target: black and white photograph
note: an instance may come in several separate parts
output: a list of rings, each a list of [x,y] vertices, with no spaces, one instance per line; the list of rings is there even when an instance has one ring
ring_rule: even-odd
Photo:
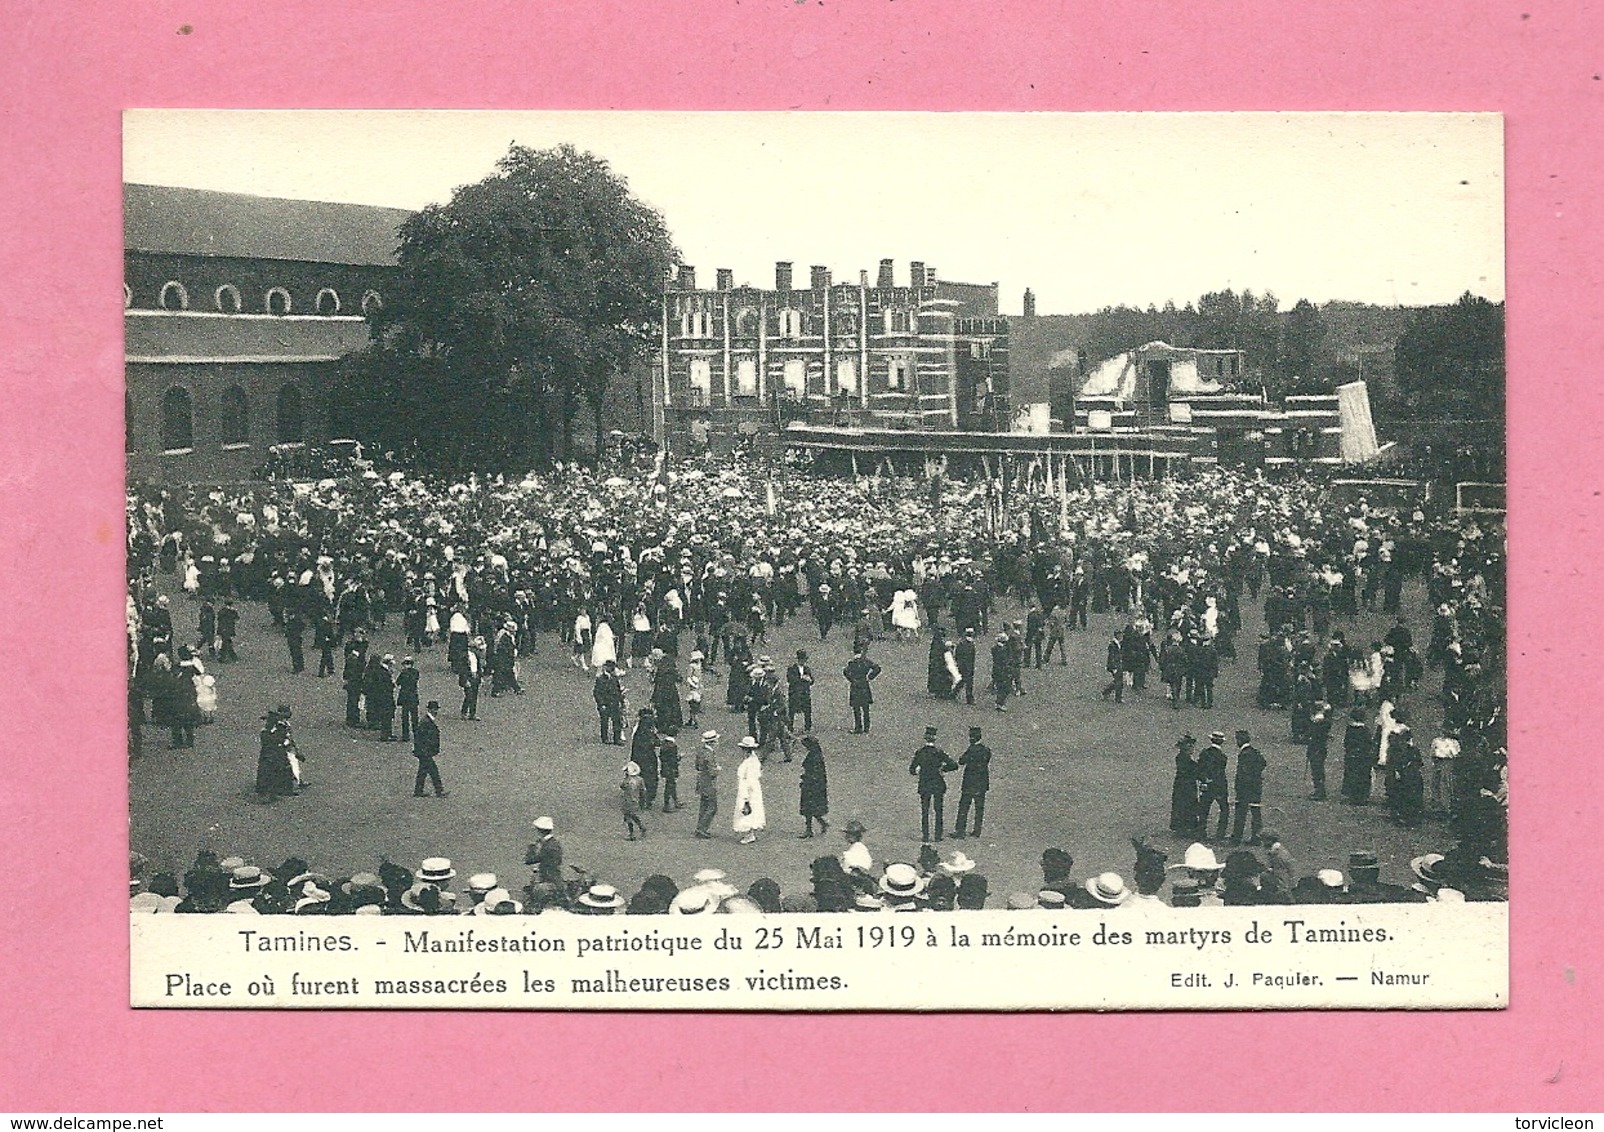
[[[1493,113],[830,113],[129,110],[123,123],[129,838],[135,1005],[742,1009],[1497,1007],[1507,1005],[1508,798],[1503,120]],[[199,970],[259,959],[294,958],[257,1001],[217,1001]],[[1082,977],[1010,979],[1020,971],[1081,965]]]

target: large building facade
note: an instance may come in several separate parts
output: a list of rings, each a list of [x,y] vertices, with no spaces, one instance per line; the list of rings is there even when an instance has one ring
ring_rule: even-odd
[[[268,461],[272,447],[323,443],[350,433],[329,395],[337,360],[368,342],[366,315],[383,304],[385,288],[394,275],[398,227],[410,214],[403,210],[133,184],[125,185],[125,342],[127,467],[130,481],[240,480]]]
[[[773,288],[735,286],[730,270],[718,270],[713,288],[698,287],[695,268],[683,265],[665,289],[654,379],[657,434],[673,447],[694,449],[731,435],[774,433],[793,421],[917,431],[1006,429],[1009,421],[1008,320],[998,315],[996,286],[939,281],[933,268],[914,261],[905,285],[897,284],[892,260],[882,260],[874,285],[863,271],[856,283],[835,283],[827,267],[813,266],[806,286],[796,286],[791,263],[777,263]]]

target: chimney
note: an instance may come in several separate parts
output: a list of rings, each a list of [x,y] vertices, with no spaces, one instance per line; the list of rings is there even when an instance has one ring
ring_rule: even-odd
[[[724,268],[718,268],[716,271],[716,285],[718,290],[723,291],[731,290],[733,287],[733,273],[732,269]]]
[[[937,275],[936,268],[932,265],[926,265],[924,284],[928,287],[933,287],[937,286]]]
[[[869,284],[868,270],[860,269],[859,274],[859,286],[863,288],[867,288]]]
[[[776,290],[782,292],[788,292],[792,290],[792,263],[787,261],[778,261],[775,268]]]
[[[1035,297],[1032,290],[1028,288],[1024,291],[1022,308],[1023,316],[1027,318],[1035,317],[1036,313],[1036,306]]]
[[[810,285],[812,290],[819,291],[828,289],[830,282],[830,271],[826,266],[815,265],[810,268]]]
[[[893,259],[880,259],[877,283],[877,288],[888,289],[895,287],[893,269],[894,263]]]
[[[910,261],[910,286],[916,289],[925,287],[925,266],[922,261]]]
[[[694,266],[681,264],[679,268],[678,286],[681,290],[692,291],[696,290],[696,275]]]

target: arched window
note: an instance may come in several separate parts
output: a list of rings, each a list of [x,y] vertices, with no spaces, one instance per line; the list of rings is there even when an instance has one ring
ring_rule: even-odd
[[[180,386],[172,386],[165,392],[162,402],[162,426],[161,430],[162,446],[164,451],[188,450],[193,447],[193,422],[191,397],[187,389]]]
[[[341,302],[338,294],[333,288],[323,288],[318,292],[315,303],[315,309],[317,314],[325,316],[337,315],[341,308]]]
[[[217,288],[214,294],[214,305],[216,310],[222,313],[231,314],[239,313],[242,309],[242,301],[240,293],[234,285],[226,283]]]
[[[383,308],[382,296],[375,290],[368,290],[363,294],[361,302],[361,309],[364,316],[372,317]]]
[[[189,309],[189,297],[186,290],[182,284],[176,281],[168,281],[163,287],[160,293],[159,302],[161,309],[170,311],[185,310]]]
[[[134,408],[132,398],[130,394],[125,393],[125,452],[131,452],[135,450],[134,433]]]
[[[133,293],[131,288],[126,282],[124,285],[124,301],[125,309],[131,308],[133,304]]]
[[[221,437],[224,445],[246,444],[249,440],[249,409],[247,396],[241,387],[234,386],[225,390],[221,395],[219,409]]]
[[[272,287],[266,293],[264,299],[264,307],[267,313],[275,315],[287,315],[291,313],[292,305],[290,293],[282,287]]]
[[[279,443],[300,443],[304,440],[303,424],[302,397],[297,385],[287,384],[280,389],[277,401],[277,438]]]

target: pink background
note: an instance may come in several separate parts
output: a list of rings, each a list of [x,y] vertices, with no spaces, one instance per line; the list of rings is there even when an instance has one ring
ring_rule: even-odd
[[[0,891],[0,1110],[595,1108],[1093,1108],[1577,1110],[1600,1107],[1598,1018],[1600,904],[1584,821],[1599,810],[1596,737],[1581,724],[1598,686],[1595,589],[1584,581],[1601,547],[1595,454],[1601,438],[1600,264],[1604,10],[1566,5],[1333,3],[1306,17],[1296,3],[978,5],[938,2],[583,3],[562,17],[533,4],[273,3],[144,0],[140,4],[8,4],[0,15],[7,63],[0,71],[0,379],[4,384],[0,591],[7,595]],[[1512,555],[1517,879],[1512,915],[1512,1009],[1499,1014],[1067,1016],[700,1016],[136,1013],[128,1009],[121,650],[120,110],[129,106],[948,109],[1479,109],[1507,114]]]

